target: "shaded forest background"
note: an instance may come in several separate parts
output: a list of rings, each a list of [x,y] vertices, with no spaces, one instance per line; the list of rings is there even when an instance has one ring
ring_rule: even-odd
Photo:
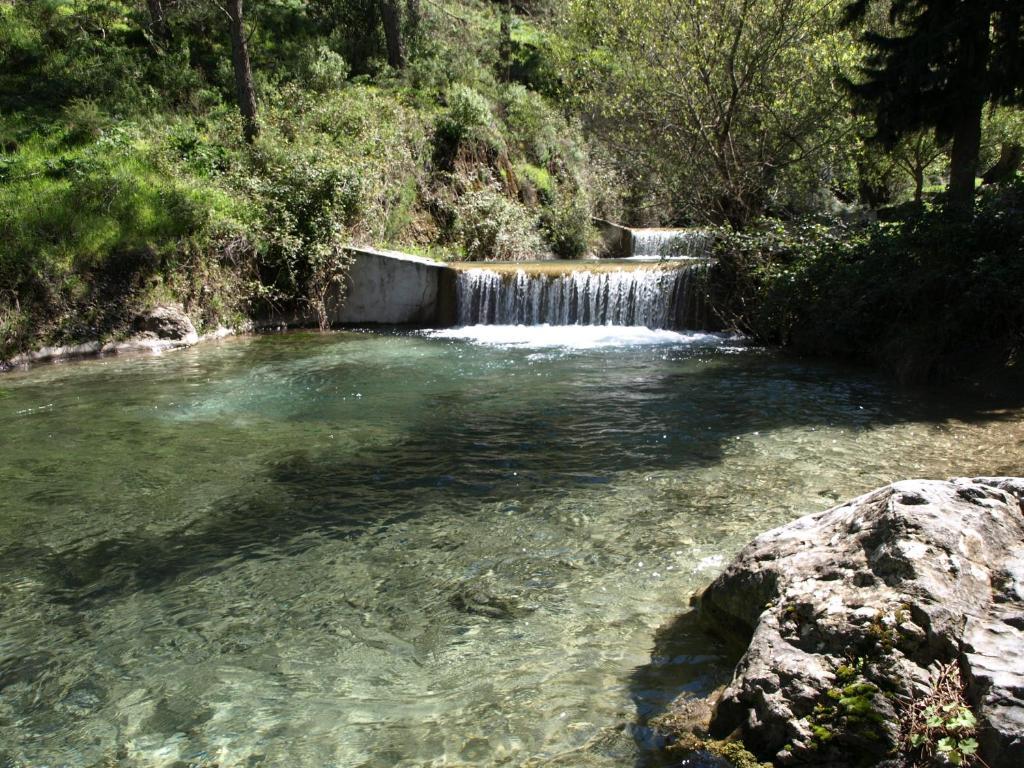
[[[0,360],[34,345],[123,336],[139,308],[167,301],[181,303],[203,328],[239,324],[268,304],[322,306],[346,272],[348,243],[394,246],[443,259],[580,258],[597,248],[591,216],[637,225],[719,226],[719,264],[709,288],[730,326],[798,350],[876,360],[906,379],[949,377],[971,370],[1015,369],[1024,331],[1020,159],[1024,158],[1022,11],[1013,2],[770,0],[632,1],[254,0],[33,0],[0,4]]]

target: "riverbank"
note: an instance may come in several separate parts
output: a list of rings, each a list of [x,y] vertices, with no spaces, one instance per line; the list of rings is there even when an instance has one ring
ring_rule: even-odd
[[[214,331],[197,337],[193,340],[179,340],[136,337],[120,341],[101,342],[97,341],[73,345],[54,347],[44,347],[14,356],[10,361],[0,362],[0,372],[18,369],[26,369],[34,365],[46,363],[56,363],[110,355],[157,354],[178,349],[183,349],[203,343],[219,340],[251,331],[251,328],[233,329],[221,327]]]

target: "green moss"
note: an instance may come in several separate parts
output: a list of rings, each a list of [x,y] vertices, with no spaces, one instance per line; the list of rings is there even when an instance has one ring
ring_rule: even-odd
[[[695,753],[704,753],[723,758],[729,762],[736,768],[771,768],[771,763],[761,762],[739,741],[734,741],[703,739],[690,735],[683,735],[665,751],[674,757],[693,755]]]
[[[544,168],[528,163],[521,163],[515,168],[520,177],[527,179],[534,187],[541,196],[546,196],[551,197],[554,193],[554,181],[550,173]]]
[[[812,746],[818,749],[846,734],[877,742],[884,740],[884,734],[878,726],[886,720],[876,707],[874,698],[881,693],[878,686],[862,678],[862,672],[868,661],[861,657],[850,665],[844,665],[836,671],[837,680],[848,683],[841,688],[832,688],[825,693],[825,700],[816,705],[812,713],[807,719],[813,735]]]
[[[826,726],[818,724],[815,724],[811,726],[815,741],[819,744],[824,744],[830,741],[834,738],[834,733]]]
[[[839,682],[843,683],[851,681],[857,676],[858,672],[854,666],[850,665],[840,665],[836,671],[836,677]]]

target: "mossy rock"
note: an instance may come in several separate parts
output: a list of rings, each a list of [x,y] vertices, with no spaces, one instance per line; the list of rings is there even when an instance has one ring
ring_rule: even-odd
[[[666,753],[674,758],[689,756],[697,753],[701,753],[722,759],[736,768],[772,768],[771,763],[759,761],[741,742],[737,741],[705,739],[691,735],[682,735],[674,743],[666,748]]]

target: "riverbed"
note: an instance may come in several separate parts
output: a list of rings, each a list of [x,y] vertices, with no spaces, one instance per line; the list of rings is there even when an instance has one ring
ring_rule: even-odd
[[[794,360],[726,335],[598,327],[481,327],[440,332],[297,333],[234,339],[162,355],[45,366],[0,379],[0,765],[139,766],[628,766],[645,764],[642,735],[633,724],[682,690],[706,691],[729,673],[728,661],[714,646],[691,643],[671,657],[651,659],[654,635],[754,534],[899,478],[1022,472],[1023,414],[947,395],[904,390],[859,369]]]

